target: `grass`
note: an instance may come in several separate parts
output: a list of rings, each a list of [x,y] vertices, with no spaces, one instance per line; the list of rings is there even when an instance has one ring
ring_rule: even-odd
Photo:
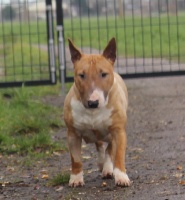
[[[116,22],[114,17],[109,17],[107,21],[105,18],[100,18],[99,21],[95,18],[89,19],[84,17],[81,21],[78,19],[74,19],[73,26],[74,34],[71,30],[70,24],[66,20],[65,27],[66,29],[65,34],[66,38],[68,37],[73,38],[78,45],[85,46],[91,46],[94,48],[98,48],[102,49],[105,47],[107,40],[116,35],[118,47],[118,51],[120,55],[130,57],[160,57],[161,55],[165,57],[169,57],[169,52],[173,57],[177,57],[179,55],[183,55],[185,48],[183,42],[185,39],[184,15],[178,15],[178,25],[177,23],[177,19],[174,15],[169,17],[165,16],[151,18],[147,17],[142,18],[137,16],[133,18],[131,17],[127,17],[123,19],[116,19]],[[97,29],[99,25],[100,30]],[[84,30],[80,30],[81,27]],[[178,44],[179,46],[179,52],[178,49]]]
[[[41,87],[35,88],[28,88],[24,87],[16,89],[4,90],[0,90],[0,125],[0,153],[4,154],[8,154],[17,153],[23,155],[30,154],[47,153],[51,153],[56,150],[66,149],[66,147],[58,141],[54,141],[52,138],[53,132],[55,132],[63,126],[62,117],[62,109],[45,104],[42,103],[41,99],[43,95],[48,94],[50,90],[54,93],[53,87],[46,87],[45,85],[45,89],[43,92]],[[54,86],[58,88],[59,90],[59,86]]]
[[[13,48],[11,43],[6,44],[5,54],[4,58],[0,56],[0,58],[1,66],[5,66],[5,72],[6,76],[4,76],[0,77],[0,80],[3,81],[3,79],[7,81],[12,81],[12,80],[16,81],[29,80],[36,80],[49,79],[48,58],[47,51],[40,51],[38,47],[33,45],[31,46],[25,42],[21,44],[19,41],[18,41],[13,44]]]
[[[30,26],[30,24],[21,22],[19,23],[15,21],[14,23],[8,22],[0,24],[0,66],[4,71],[5,76],[0,76],[0,81],[3,82],[19,81],[42,80],[49,80],[48,54],[47,49],[47,38],[46,23],[42,21],[43,22],[32,22]],[[42,49],[39,45],[43,43],[46,48]]]
[[[58,174],[54,177],[48,182],[48,185],[55,186],[61,185],[69,182],[70,177],[70,173],[68,172],[63,172],[59,174]]]
[[[120,56],[135,57],[158,57],[162,56],[170,59],[175,59],[179,56],[184,55],[185,47],[183,44],[185,37],[184,19],[185,15],[180,13],[178,17],[174,16],[161,15],[160,17],[144,17],[142,18],[138,16],[128,17],[122,19],[111,16],[107,18],[103,17],[98,18],[94,17],[86,18],[88,17],[78,18],[64,20],[65,34],[65,39],[67,42],[67,38],[72,38],[78,46],[91,46],[92,48],[101,49],[101,50],[105,47],[107,40],[114,36],[116,37]],[[27,23],[17,23],[19,22],[0,24],[0,43],[8,41],[17,45],[21,42],[25,45],[26,43],[33,44],[46,44],[47,38],[45,33],[46,31],[46,24],[44,20],[39,22],[32,22],[30,28]],[[169,58],[169,52],[173,57]],[[37,35],[38,30],[41,34]]]
[[[37,44],[40,43],[46,43],[47,39],[47,26],[45,21],[31,22],[32,23],[14,21],[12,22],[8,22],[0,23],[0,43],[5,43],[9,42],[14,43],[19,40],[24,43],[24,42],[29,43]],[[31,37],[28,36],[30,35]]]

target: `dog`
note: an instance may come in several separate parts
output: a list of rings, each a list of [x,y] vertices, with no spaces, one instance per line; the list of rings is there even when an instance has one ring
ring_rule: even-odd
[[[71,58],[74,68],[74,82],[65,99],[64,104],[64,120],[67,127],[67,137],[71,160],[72,168],[69,183],[71,187],[83,186],[84,182],[82,164],[81,149],[82,139],[87,143],[95,143],[98,154],[98,165],[104,179],[114,177],[116,186],[129,186],[131,183],[126,173],[125,164],[126,138],[126,130],[127,114],[126,114],[128,102],[128,95],[126,85],[122,79],[114,70],[114,64],[116,57],[116,42],[115,38],[112,38],[107,45],[102,54],[84,54],[76,47],[70,39],[68,39]]]

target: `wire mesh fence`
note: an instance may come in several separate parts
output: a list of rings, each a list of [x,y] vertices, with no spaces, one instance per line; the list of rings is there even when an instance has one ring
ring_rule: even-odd
[[[13,86],[20,85],[23,83],[30,84],[46,84],[51,82],[49,63],[48,48],[48,39],[46,15],[46,4],[43,0],[42,4],[37,0],[28,1],[12,0],[11,1],[5,0],[1,0],[0,3],[0,86],[9,85]]]
[[[63,65],[61,58],[65,56],[65,81],[71,81],[73,76],[73,69],[68,49],[67,38],[71,38],[79,48],[80,47],[84,53],[101,53],[110,38],[115,37],[117,42],[117,58],[115,68],[119,73],[125,77],[157,76],[166,75],[178,75],[185,74],[185,47],[184,43],[185,39],[185,0],[0,0],[0,86],[9,85],[15,86],[26,82],[28,84],[44,84],[55,83],[56,74],[55,63],[59,64],[60,77],[62,77]],[[65,48],[61,48],[62,35],[64,33]],[[55,51],[58,46],[58,55],[56,56]],[[56,34],[59,29],[58,36],[58,45],[57,40]],[[64,50],[61,57],[61,49],[65,49]]]
[[[79,0],[70,0],[69,7],[69,11],[70,15],[65,17],[64,23],[65,37],[70,37],[85,53],[98,53],[102,51],[110,37],[116,37],[117,43],[117,56],[116,69],[118,72],[126,77],[171,75],[184,74],[185,72],[185,47],[184,43],[185,31],[185,16],[184,12],[185,8],[185,0],[101,0],[85,1]],[[68,56],[66,61],[67,71],[67,77],[71,76],[71,68],[70,59]],[[68,50],[66,50],[66,55],[68,55]]]

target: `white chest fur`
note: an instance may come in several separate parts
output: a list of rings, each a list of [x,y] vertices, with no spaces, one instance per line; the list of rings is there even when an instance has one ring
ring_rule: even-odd
[[[73,121],[73,125],[76,130],[77,134],[83,138],[87,140],[87,142],[95,142],[97,141],[97,137],[96,136],[93,132],[93,130],[98,131],[100,135],[100,137],[106,139],[108,136],[108,128],[112,123],[111,115],[112,109],[110,109],[106,108],[106,106],[101,108],[95,109],[87,109],[83,106],[81,102],[74,99],[73,98],[71,102]]]

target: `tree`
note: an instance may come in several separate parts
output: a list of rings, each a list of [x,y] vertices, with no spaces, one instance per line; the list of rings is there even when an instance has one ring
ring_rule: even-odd
[[[11,5],[9,5],[5,6],[2,10],[2,18],[6,20],[11,20],[15,18],[16,17],[16,13],[14,9]]]
[[[83,14],[81,15],[86,14],[88,13],[88,8],[87,1],[85,0],[72,0],[72,3],[76,6],[78,7],[80,14]]]

